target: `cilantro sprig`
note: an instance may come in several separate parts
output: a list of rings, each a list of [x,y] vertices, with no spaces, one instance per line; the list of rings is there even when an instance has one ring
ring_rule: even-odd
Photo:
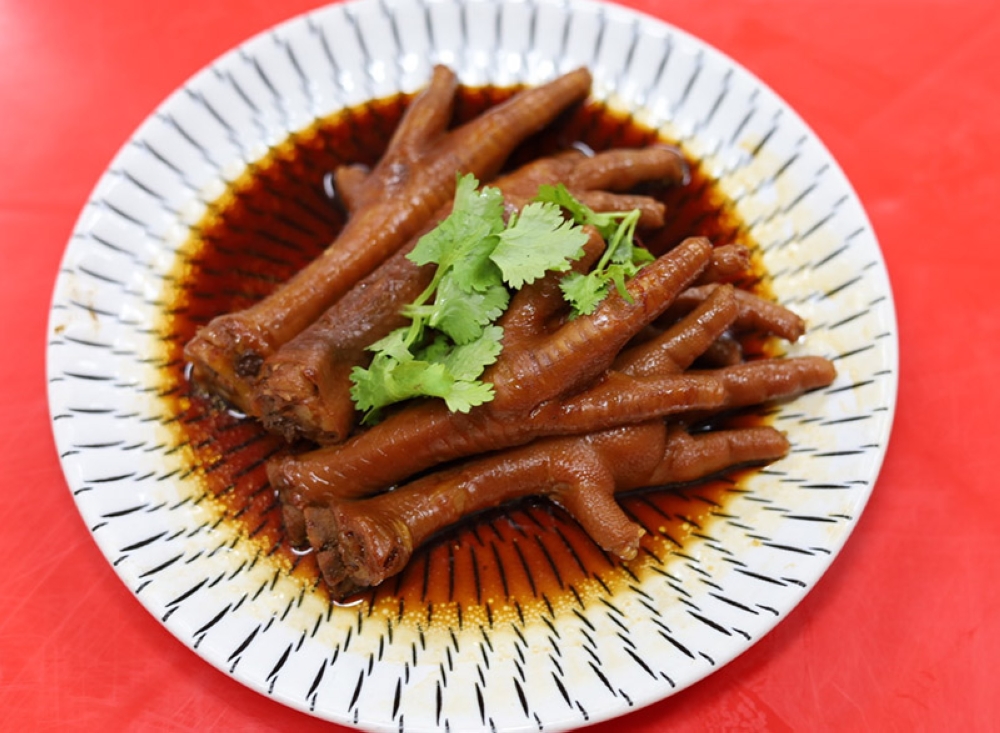
[[[574,315],[584,315],[592,313],[608,293],[612,285],[627,302],[633,302],[625,287],[626,281],[637,273],[640,268],[655,259],[649,251],[635,244],[635,231],[641,212],[637,209],[626,212],[607,212],[599,213],[577,200],[562,183],[555,185],[544,185],[540,187],[535,200],[559,205],[569,213],[577,224],[595,226],[605,240],[606,246],[601,258],[588,273],[572,272],[562,279],[561,286],[564,297],[572,307]]]
[[[451,411],[464,412],[493,398],[493,386],[479,379],[486,367],[495,362],[502,348],[502,328],[495,323],[507,307],[512,292],[552,271],[564,272],[582,253],[587,236],[574,222],[565,219],[559,202],[534,201],[505,221],[501,191],[490,187],[478,188],[478,182],[472,174],[458,177],[452,212],[441,224],[420,239],[408,257],[418,265],[437,264],[431,283],[403,312],[411,321],[369,347],[375,354],[369,367],[352,369],[351,396],[367,423],[376,419],[383,407],[418,396],[442,397]]]
[[[435,274],[426,289],[402,311],[411,321],[369,347],[375,353],[368,368],[353,368],[351,396],[367,424],[376,421],[385,406],[416,397],[440,397],[451,411],[464,412],[493,399],[493,386],[480,379],[487,366],[495,362],[501,352],[503,329],[496,322],[509,305],[511,293],[553,271],[564,272],[581,256],[588,237],[581,227],[595,225],[608,244],[599,262],[587,273],[569,272],[561,281],[561,290],[574,315],[591,314],[613,285],[624,298],[631,300],[624,283],[654,257],[633,241],[640,211],[598,213],[573,197],[563,184],[541,186],[535,199],[505,221],[502,195],[497,188],[480,187],[473,175],[458,176],[452,212],[433,230],[421,238],[408,256],[417,265],[436,264]]]

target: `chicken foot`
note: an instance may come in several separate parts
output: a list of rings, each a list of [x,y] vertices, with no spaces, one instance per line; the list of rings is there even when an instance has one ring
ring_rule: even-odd
[[[434,473],[387,493],[363,500],[331,500],[304,510],[305,524],[310,544],[316,549],[318,565],[335,599],[380,583],[403,569],[414,551],[434,535],[473,514],[530,496],[544,496],[565,508],[602,549],[624,559],[635,558],[644,530],[625,514],[615,500],[615,493],[644,487],[694,481],[738,465],[768,462],[784,456],[789,442],[777,431],[768,427],[722,430],[692,437],[681,427],[655,421],[578,436],[559,436],[472,460],[459,466]]]
[[[367,347],[407,321],[401,314],[404,305],[421,293],[433,277],[433,265],[418,266],[406,257],[420,237],[414,237],[303,331],[266,359],[254,388],[250,414],[260,418],[267,428],[291,440],[306,438],[328,445],[345,439],[356,423],[356,412],[350,394],[352,368],[364,365],[371,359]],[[609,151],[587,158],[578,151],[536,160],[490,184],[502,192],[509,210],[519,210],[533,198],[541,184],[554,184],[566,177],[574,180],[569,191],[578,198],[589,192],[599,171],[601,183],[633,185],[644,176],[661,183],[677,173],[677,154],[667,148],[652,148],[623,155],[618,151]],[[650,198],[627,196],[622,204],[621,194],[605,192],[614,208],[632,207],[641,199],[646,223],[658,227],[663,219],[662,204]],[[432,228],[450,212],[450,202],[433,218],[427,228]],[[575,173],[577,168],[587,163],[591,175]],[[615,179],[616,165],[628,168]],[[591,162],[604,160],[598,168]]]
[[[481,179],[493,177],[518,143],[550,122],[561,111],[587,94],[591,80],[589,72],[581,68],[544,85],[524,90],[459,128],[445,132],[457,83],[454,73],[440,66],[435,68],[430,84],[406,112],[382,160],[352,193],[357,207],[336,240],[324,252],[266,298],[244,310],[219,316],[198,332],[184,350],[192,365],[194,382],[241,409],[250,409],[251,389],[265,358],[312,323],[321,313],[424,226],[429,218],[453,196],[457,173],[469,172]]]

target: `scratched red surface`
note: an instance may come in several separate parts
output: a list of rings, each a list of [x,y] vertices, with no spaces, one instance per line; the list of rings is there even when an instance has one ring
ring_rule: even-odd
[[[668,20],[715,45],[751,69],[796,108],[841,162],[869,212],[885,253],[898,311],[902,367],[895,427],[881,477],[856,532],[823,580],[777,629],[737,660],[685,692],[596,731],[804,730],[827,731],[991,730],[1000,722],[1000,582],[1000,497],[993,423],[1000,412],[1000,306],[994,293],[1000,269],[996,217],[1000,202],[1000,3],[983,0],[746,1],[626,0],[627,4]],[[0,0],[0,336],[0,483],[5,501],[0,524],[0,729],[35,731],[115,730],[200,731],[339,730],[251,692],[200,660],[147,614],[106,563],[78,516],[61,473],[49,428],[44,370],[45,331],[50,294],[62,251],[80,208],[112,155],[153,107],[195,71],[248,36],[319,3],[302,0],[94,0]]]

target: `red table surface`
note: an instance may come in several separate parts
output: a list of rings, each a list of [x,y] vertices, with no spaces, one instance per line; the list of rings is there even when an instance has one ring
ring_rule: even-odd
[[[992,422],[1000,412],[996,375],[1000,361],[1000,306],[992,294],[1000,268],[996,217],[1000,201],[1000,3],[985,0],[854,0],[850,2],[626,0],[714,44],[765,80],[805,118],[838,158],[869,212],[886,258],[898,312],[901,360],[897,415],[887,457],[870,503],[850,541],[819,584],[787,619],[746,653],[692,688],[625,718],[629,730],[988,730],[1000,725],[1000,583],[1000,493],[995,488],[998,454]],[[0,0],[0,326],[5,354],[0,361],[0,476],[6,503],[0,518],[0,727],[4,730],[337,730],[249,690],[198,658],[147,613],[102,557],[75,508],[60,469],[49,426],[44,363],[47,313],[56,271],[77,214],[112,155],[151,110],[194,72],[245,38],[317,4],[308,0],[95,0]],[[613,721],[593,730],[621,730]]]

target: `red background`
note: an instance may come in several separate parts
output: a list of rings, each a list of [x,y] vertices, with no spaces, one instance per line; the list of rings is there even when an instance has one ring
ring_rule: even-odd
[[[777,629],[737,660],[687,691],[626,718],[630,730],[984,730],[1000,722],[1000,587],[992,579],[1000,565],[1000,495],[994,487],[998,459],[992,422],[1000,412],[995,380],[1000,362],[1000,307],[993,293],[1000,268],[995,218],[1000,199],[1000,3],[986,0],[741,1],[625,0],[699,36],[747,66],[796,108],[838,158],[867,208],[883,248],[896,298],[901,350],[899,401],[890,448],[872,499],[852,539],[816,588]],[[44,358],[49,300],[58,264],[78,212],[117,148],[168,93],[219,54],[272,24],[319,4],[308,0],[94,0],[0,0],[0,333],[5,354],[0,360],[0,480],[5,500],[0,527],[0,727],[6,730],[308,731],[337,729],[261,697],[212,668],[178,642],[133,598],[97,549],[75,509],[60,470],[48,423]],[[620,730],[618,722],[594,730]]]

